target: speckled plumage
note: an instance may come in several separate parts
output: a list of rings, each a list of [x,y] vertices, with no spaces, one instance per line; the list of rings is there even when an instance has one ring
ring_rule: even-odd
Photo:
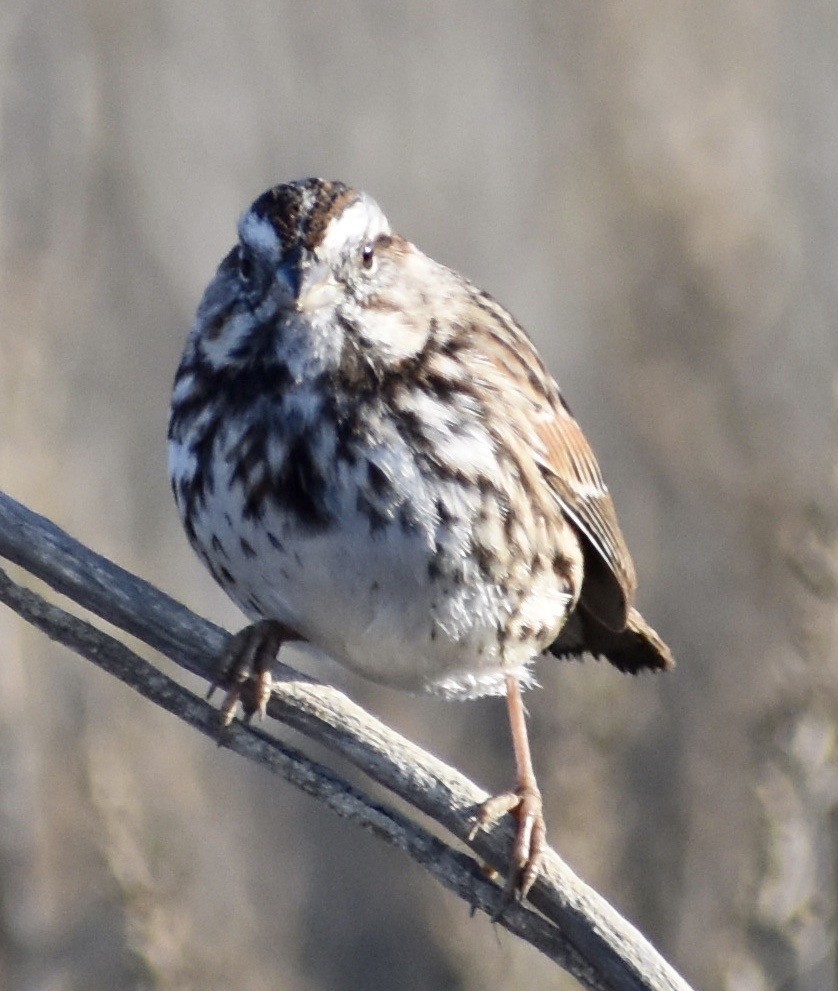
[[[169,462],[174,495],[191,543],[222,586],[253,621],[270,618],[367,677],[410,690],[464,696],[506,692],[515,681],[529,681],[531,661],[547,648],[560,655],[602,654],[624,671],[668,667],[669,651],[633,608],[635,575],[607,489],[591,449],[528,337],[506,310],[485,293],[393,232],[374,200],[339,183],[310,179],[275,187],[259,197],[239,222],[239,244],[226,256],[205,293],[175,381],[169,432]]]
[[[608,627],[624,626],[634,589],[634,572],[594,457],[531,343],[509,314],[486,294],[393,234],[374,202],[338,183],[311,180],[277,187],[260,197],[240,221],[240,245],[227,256],[205,294],[177,376],[169,434],[171,474],[175,496],[190,540],[216,578],[250,618],[278,618],[338,660],[374,679],[410,689],[469,695],[502,690],[505,671],[526,675],[528,662],[556,641],[568,615],[586,598],[585,559],[599,558],[598,586],[589,589]],[[317,306],[295,306],[293,282],[305,261],[323,269],[313,283]],[[373,244],[377,270],[368,276],[361,254]]]

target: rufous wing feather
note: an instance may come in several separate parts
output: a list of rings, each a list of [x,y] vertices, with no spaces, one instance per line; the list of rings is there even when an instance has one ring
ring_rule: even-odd
[[[559,499],[562,509],[583,539],[585,576],[580,601],[603,625],[613,630],[621,630],[626,626],[634,600],[636,581],[634,566],[618,524],[613,503],[595,457],[579,426],[565,405],[560,404],[555,415],[538,424],[537,430],[545,448],[545,460],[538,464]]]

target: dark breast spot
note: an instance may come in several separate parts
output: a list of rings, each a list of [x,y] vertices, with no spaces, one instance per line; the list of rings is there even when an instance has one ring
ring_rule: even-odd
[[[484,546],[479,544],[473,548],[477,564],[481,572],[484,576],[491,577],[497,565],[498,561],[497,556]]]
[[[379,496],[384,496],[388,494],[391,488],[390,482],[386,474],[378,465],[373,462],[369,462],[367,468],[368,481],[373,491]]]
[[[551,563],[554,573],[561,579],[564,584],[569,585],[572,577],[572,563],[568,557],[560,552],[555,552]]]
[[[436,500],[435,506],[439,522],[445,525],[453,523],[455,520],[455,516],[449,509],[444,500],[440,498]],[[481,508],[481,515],[484,511]]]
[[[272,496],[277,505],[293,514],[299,523],[311,530],[321,530],[331,524],[332,518],[326,507],[328,491],[324,468],[313,455],[309,437],[301,436],[292,443],[272,487]]]
[[[401,528],[404,533],[409,534],[418,532],[421,528],[421,523],[413,505],[410,501],[405,500],[399,508],[398,517]]]
[[[368,520],[371,534],[380,531],[386,528],[390,521],[389,517],[362,492],[364,491],[359,491],[356,500],[356,508],[358,512],[365,516]]]
[[[193,545],[197,545],[197,535],[195,529],[193,520],[190,512],[187,510],[184,516],[184,527],[189,540]]]

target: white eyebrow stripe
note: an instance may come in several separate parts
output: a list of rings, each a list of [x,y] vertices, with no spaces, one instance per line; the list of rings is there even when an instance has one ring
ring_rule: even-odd
[[[329,222],[321,242],[320,248],[326,254],[340,250],[343,245],[350,243],[359,243],[364,240],[371,239],[390,231],[388,221],[375,201],[363,193],[357,201],[348,206]]]

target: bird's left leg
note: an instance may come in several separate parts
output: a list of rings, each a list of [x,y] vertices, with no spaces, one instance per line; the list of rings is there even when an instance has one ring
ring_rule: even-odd
[[[524,899],[535,881],[545,845],[546,833],[541,793],[538,787],[532,763],[526,724],[526,715],[519,680],[510,674],[506,679],[508,714],[516,766],[516,790],[490,797],[481,807],[472,835],[481,827],[492,823],[505,813],[510,812],[516,817],[517,825],[505,890],[507,898]]]

